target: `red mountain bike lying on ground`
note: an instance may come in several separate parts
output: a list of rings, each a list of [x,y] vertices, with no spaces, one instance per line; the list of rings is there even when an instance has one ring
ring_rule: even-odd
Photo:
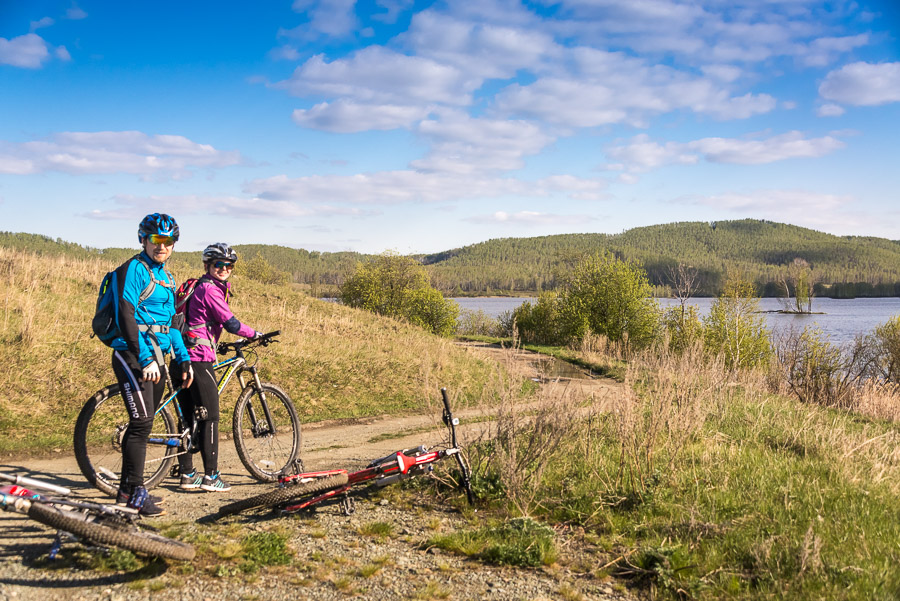
[[[435,463],[449,457],[454,457],[460,470],[459,487],[465,491],[470,504],[474,504],[474,495],[471,489],[469,468],[462,454],[457,441],[456,427],[460,422],[452,415],[446,389],[442,387],[441,392],[444,406],[442,420],[449,430],[449,447],[431,450],[423,446],[399,451],[373,461],[364,469],[352,473],[342,469],[300,473],[282,476],[277,489],[222,506],[217,513],[207,517],[206,520],[213,520],[251,509],[280,509],[282,513],[290,513],[313,508],[319,504],[327,502],[339,503],[344,515],[351,515],[355,510],[355,497],[369,494],[373,491],[406,478],[432,471]]]
[[[7,481],[13,484],[0,486],[0,509],[23,514],[34,520],[58,530],[49,554],[51,559],[55,559],[65,536],[74,538],[86,544],[102,547],[116,547],[140,554],[187,561],[194,558],[195,551],[192,545],[162,536],[138,524],[139,518],[137,510],[122,506],[74,500],[60,497],[49,497],[29,489],[39,490],[64,496],[71,494],[69,489],[31,478],[0,472],[0,482]]]

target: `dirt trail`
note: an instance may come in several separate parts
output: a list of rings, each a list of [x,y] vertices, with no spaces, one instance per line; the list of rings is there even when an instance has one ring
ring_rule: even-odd
[[[435,391],[434,415],[417,415],[405,417],[384,417],[303,425],[302,459],[306,470],[361,467],[373,458],[386,455],[400,448],[441,443],[445,436],[444,426],[440,422],[438,391]],[[469,352],[484,354],[505,364],[507,368],[540,382],[545,395],[554,398],[593,398],[596,406],[615,402],[621,392],[621,384],[605,378],[548,378],[546,360],[532,353],[508,350],[475,343],[465,344]],[[258,483],[246,474],[230,440],[222,440],[220,447],[220,465],[224,480],[233,486],[231,491],[223,493],[179,492],[175,479],[169,479],[153,491],[167,498],[164,507],[177,520],[193,520],[213,512],[223,503],[259,493],[271,485]],[[52,536],[49,530],[39,527],[15,514],[0,511],[0,583],[4,582],[5,565],[26,563],[50,543]],[[72,455],[41,459],[26,459],[19,461],[0,460],[0,471],[29,472],[41,476],[51,475],[50,481],[73,489],[78,497],[109,501],[96,490],[87,486]],[[492,424],[483,409],[455,411],[464,423],[460,432],[462,441],[481,437]],[[26,574],[34,572],[32,586],[38,585],[42,576],[39,571],[26,570]],[[15,581],[28,583],[29,577],[18,575]],[[0,592],[0,600],[7,598]]]

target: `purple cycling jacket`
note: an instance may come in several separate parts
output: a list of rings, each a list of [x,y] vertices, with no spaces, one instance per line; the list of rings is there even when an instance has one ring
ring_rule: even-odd
[[[238,336],[249,338],[256,336],[256,330],[239,322],[231,311],[225,294],[230,294],[230,282],[223,282],[206,274],[200,278],[191,297],[187,303],[185,335],[189,355],[192,361],[207,361],[212,362],[216,361],[215,347],[223,329]],[[210,341],[211,347],[204,344],[190,345],[191,337]]]

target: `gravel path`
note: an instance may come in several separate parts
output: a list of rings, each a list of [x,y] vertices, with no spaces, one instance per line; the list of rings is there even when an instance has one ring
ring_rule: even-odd
[[[364,600],[455,599],[539,600],[550,599],[622,601],[634,598],[613,581],[600,581],[591,573],[610,558],[571,532],[555,535],[560,560],[552,566],[532,569],[499,568],[424,545],[430,536],[466,527],[466,517],[451,508],[416,504],[406,508],[385,499],[359,502],[357,513],[345,517],[336,506],[325,506],[310,517],[236,516],[212,525],[198,524],[193,521],[214,512],[223,503],[263,492],[273,485],[260,484],[245,474],[230,442],[222,440],[220,464],[224,478],[233,488],[225,493],[179,492],[171,480],[154,490],[164,495],[169,515],[153,520],[168,532],[195,543],[199,557],[190,565],[156,561],[137,569],[99,569],[78,543],[67,543],[62,567],[50,565],[45,558],[53,532],[16,514],[0,511],[0,601],[95,600],[209,600],[358,599]],[[306,469],[355,468],[399,448],[440,441],[444,432],[434,416],[411,416],[303,426],[303,456]],[[0,471],[53,475],[52,482],[73,488],[76,496],[107,501],[95,490],[86,486],[73,457],[62,455],[53,458],[1,462]],[[285,540],[290,553],[288,563],[251,570],[232,560],[241,539],[254,532],[271,532]],[[590,380],[556,380],[543,384],[549,394],[591,394],[597,402],[613,402],[620,387],[614,381]],[[462,436],[469,440],[482,436],[490,422],[477,419],[478,412],[461,412],[463,420],[471,422]],[[530,355],[505,353],[497,356],[526,370],[539,370]],[[415,432],[406,437],[377,440],[379,434]],[[472,349],[476,352],[498,352],[490,349]]]

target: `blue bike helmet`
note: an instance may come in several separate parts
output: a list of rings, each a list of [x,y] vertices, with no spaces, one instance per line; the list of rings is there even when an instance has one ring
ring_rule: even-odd
[[[167,214],[153,213],[144,217],[139,226],[138,235],[139,241],[142,245],[145,237],[152,234],[162,235],[172,237],[176,242],[179,238],[179,227],[174,219]]]

